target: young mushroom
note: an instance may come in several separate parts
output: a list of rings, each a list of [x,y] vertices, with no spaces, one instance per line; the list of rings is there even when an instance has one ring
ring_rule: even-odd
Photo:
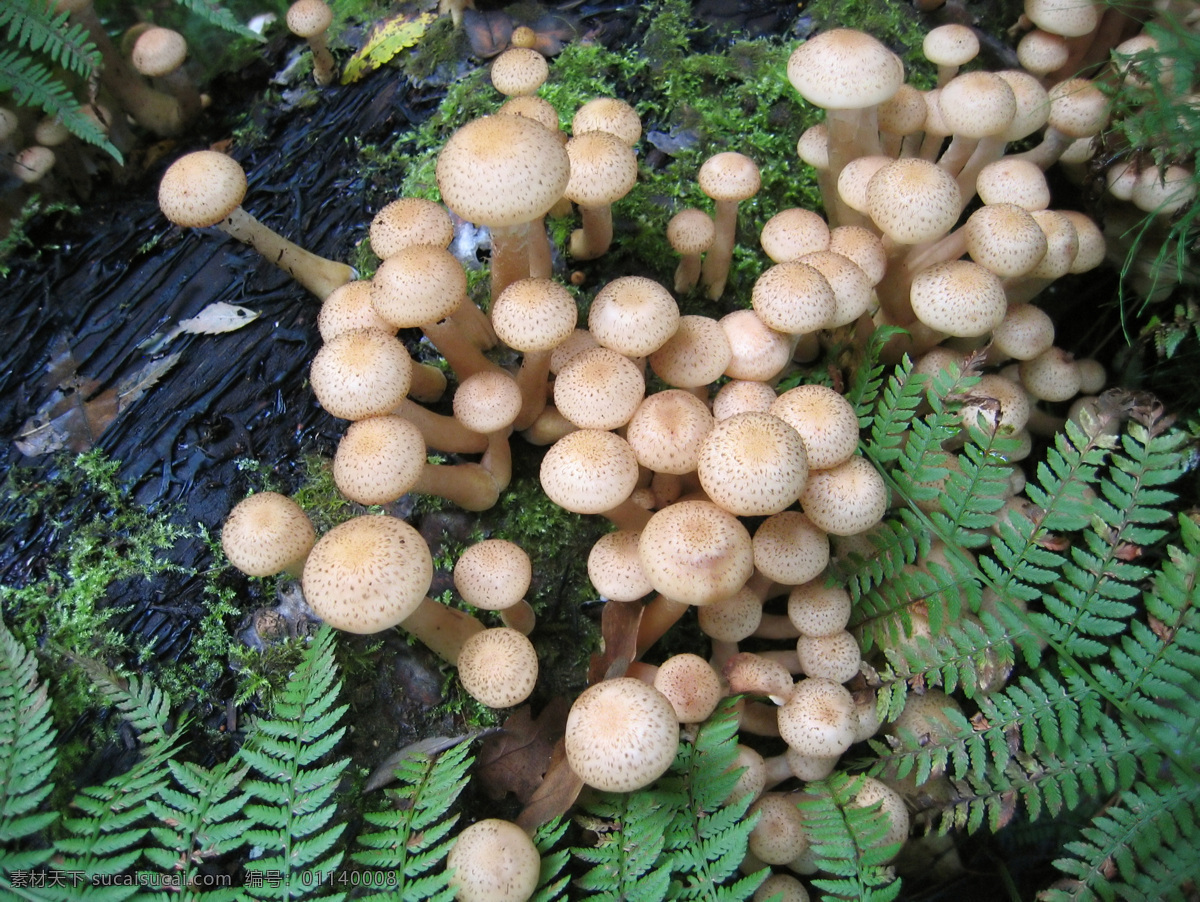
[[[325,259],[301,248],[262,224],[240,206],[247,189],[247,179],[242,167],[230,157],[219,152],[204,150],[188,154],[175,161],[166,171],[160,184],[158,196],[161,211],[174,224],[189,228],[215,227],[257,250],[263,257],[290,275],[323,301],[336,288],[355,278],[355,272],[350,266]]]
[[[722,152],[707,159],[700,167],[698,179],[701,190],[715,202],[714,225],[714,240],[703,261],[701,281],[709,298],[716,301],[724,291],[736,239],[738,204],[754,196],[761,186],[761,176],[757,164],[748,156],[734,152]]]
[[[535,616],[531,607],[524,599],[532,579],[532,564],[528,555],[521,547],[510,541],[499,539],[485,539],[465,549],[454,566],[453,579],[455,587],[465,602],[480,609],[498,611],[504,625],[528,635],[535,625]]]
[[[532,897],[538,886],[541,863],[540,855],[530,837],[515,823],[498,819],[485,819],[472,824],[460,832],[447,856],[447,864],[455,899],[461,902],[525,902]]]
[[[225,519],[221,535],[222,548],[230,562],[240,571],[251,576],[269,576],[283,572],[296,579],[300,576],[306,559],[316,539],[314,528],[308,517],[294,500],[274,492],[259,492],[239,502]]]
[[[289,8],[286,15],[286,23],[289,30],[297,36],[306,39],[313,56],[313,74],[315,82],[321,86],[329,85],[334,79],[336,65],[327,45],[326,32],[332,21],[333,16],[331,8],[322,0],[297,0]]]

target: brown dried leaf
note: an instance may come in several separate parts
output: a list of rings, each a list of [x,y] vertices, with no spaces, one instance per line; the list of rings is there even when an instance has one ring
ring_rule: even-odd
[[[477,757],[476,774],[485,792],[493,799],[499,799],[509,792],[514,793],[521,802],[528,802],[541,784],[551,759],[555,743],[563,734],[570,705],[565,698],[559,697],[552,700],[535,720],[532,716],[530,706],[526,705],[518,709],[506,719],[500,732],[491,735],[483,744]]]
[[[642,604],[631,602],[618,602],[610,600],[605,603],[601,619],[602,641],[601,651],[593,655],[589,664],[588,684],[594,684],[603,680],[622,676],[631,661],[636,658],[638,630],[643,610]]]
[[[571,768],[566,758],[564,741],[560,739],[555,746],[551,762],[544,779],[515,822],[529,833],[569,811],[585,785]]]
[[[367,792],[387,786],[396,780],[395,770],[406,760],[420,756],[428,756],[435,755],[465,741],[473,739],[478,733],[470,733],[466,735],[447,737],[429,737],[409,745],[389,756],[373,771],[364,788]]]

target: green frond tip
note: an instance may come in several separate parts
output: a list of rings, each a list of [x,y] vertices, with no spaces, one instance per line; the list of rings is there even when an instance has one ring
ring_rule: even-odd
[[[49,700],[44,686],[38,681],[35,656],[18,641],[0,621],[0,850],[0,873],[25,870],[46,862],[52,853],[51,849],[23,848],[23,842],[36,836],[57,818],[55,812],[39,812],[40,805],[54,787],[49,778],[56,762],[55,731],[52,726]]]
[[[0,2],[0,29],[7,31],[4,35],[8,43],[20,50],[44,54],[55,65],[87,80],[101,61],[100,55],[84,26],[68,24],[68,12],[54,13],[52,4],[41,2],[22,3]]]
[[[264,36],[246,27],[218,0],[175,0],[176,4],[188,10],[195,15],[224,30],[261,43],[266,40]]]

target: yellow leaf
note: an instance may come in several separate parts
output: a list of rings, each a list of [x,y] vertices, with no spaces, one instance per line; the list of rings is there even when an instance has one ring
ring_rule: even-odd
[[[435,14],[427,12],[418,14],[402,14],[377,24],[362,47],[343,67],[341,81],[343,85],[355,82],[366,74],[391,60],[397,53],[418,43],[428,27],[436,18]]]

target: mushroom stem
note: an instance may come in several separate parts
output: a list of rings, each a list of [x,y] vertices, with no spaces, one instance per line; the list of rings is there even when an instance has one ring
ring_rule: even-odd
[[[518,631],[527,636],[531,634],[536,624],[536,616],[532,608],[526,600],[520,600],[513,605],[498,612],[502,623],[507,627]]]
[[[645,607],[639,624],[636,648],[636,659],[640,657],[679,620],[690,606],[687,602],[675,600],[658,593]]]
[[[724,290],[732,257],[736,234],[738,202],[717,200],[714,203],[714,216],[715,232],[713,242],[705,256],[702,265],[702,281],[706,289],[706,296],[713,300],[719,299]]]
[[[437,323],[424,324],[421,328],[423,333],[443,357],[461,381],[478,372],[498,371],[499,367],[491,361],[483,354],[478,345],[469,340],[452,319],[448,318]],[[472,304],[468,299],[464,304]]]
[[[627,498],[616,507],[600,513],[620,530],[640,531],[650,519],[651,512],[635,503],[631,498]]]
[[[580,204],[579,209],[582,221],[582,228],[573,231],[570,241],[570,254],[578,260],[592,260],[602,255],[610,248],[613,237],[613,228],[611,205],[587,206]]]
[[[553,274],[553,260],[548,233],[544,225],[544,219],[541,217],[529,225],[528,254],[529,264],[529,277],[537,279],[550,279]]]
[[[333,82],[336,70],[336,63],[328,47],[326,36],[324,32],[310,36],[306,39],[313,56],[313,77],[318,86],[327,86]]]
[[[488,446],[480,462],[481,466],[491,474],[498,493],[505,491],[510,483],[512,475],[512,457],[509,437],[514,429],[510,426],[502,430],[488,435]]]
[[[332,261],[311,253],[279,235],[256,219],[239,206],[224,220],[215,226],[239,241],[252,247],[270,262],[289,274],[321,300],[327,298],[332,291],[357,277],[354,269],[346,264]]]
[[[456,665],[463,645],[469,638],[484,629],[483,624],[473,616],[435,601],[426,596],[414,612],[400,623],[401,628],[412,634],[434,653],[451,665]]]
[[[409,393],[412,398],[425,403],[432,403],[441,399],[447,386],[447,381],[443,372],[435,366],[414,361],[412,369],[412,379]]]
[[[531,269],[530,265],[532,241],[531,224],[524,223],[513,226],[491,226],[491,290],[493,302],[505,288],[518,280],[531,277]]]
[[[393,412],[410,421],[420,429],[428,448],[450,453],[466,453],[470,454],[483,453],[487,448],[487,437],[481,434],[468,429],[453,417],[434,413],[406,398]]]
[[[676,294],[685,294],[693,289],[697,285],[701,272],[702,254],[685,254],[681,257],[675,273],[674,286]]]
[[[499,492],[496,481],[490,471],[478,463],[449,464],[426,464],[411,491],[416,493],[440,496],[469,511],[482,511],[493,507],[498,500]]]
[[[552,351],[531,351],[525,353],[516,380],[521,392],[522,406],[514,423],[514,430],[521,431],[530,428],[546,408],[548,396],[548,377]]]
[[[470,341],[482,350],[494,347],[497,343],[497,338],[489,317],[469,298],[465,298],[458,309],[452,314],[450,318]]]

